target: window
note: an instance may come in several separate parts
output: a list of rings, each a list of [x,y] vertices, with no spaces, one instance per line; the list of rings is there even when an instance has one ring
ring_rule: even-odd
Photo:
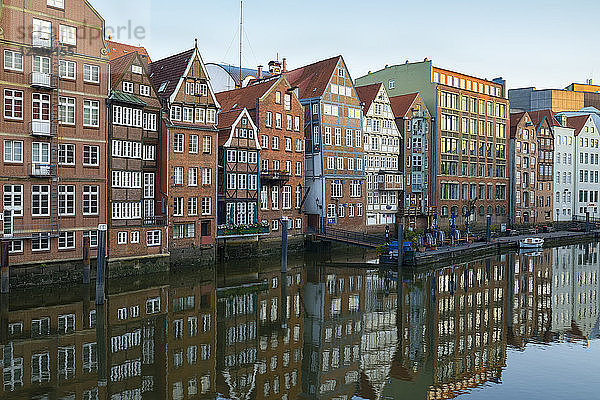
[[[45,251],[49,251],[50,249],[50,238],[48,234],[44,233],[39,233],[37,234],[33,234],[32,243],[32,251],[34,252]]]
[[[146,239],[147,243],[147,246],[151,247],[154,246],[160,246],[161,242],[161,231],[159,230],[152,230],[154,231],[149,231],[148,230]]]
[[[6,119],[19,120],[23,120],[23,92],[9,89],[4,89],[4,116]]]
[[[49,185],[32,185],[32,216],[49,216],[49,205],[50,189]]]
[[[395,80],[389,80],[388,83],[388,89],[391,90],[395,89]]]
[[[203,168],[202,171],[202,184],[205,185],[211,185],[212,183],[212,169],[210,168]]]
[[[171,114],[170,118],[175,121],[181,121],[181,107],[179,106],[172,106],[171,109]]]
[[[188,169],[188,186],[197,186],[198,184],[198,168],[196,167],[191,167],[189,168]]]
[[[59,123],[73,125],[75,124],[75,98],[65,97],[59,97]]]
[[[132,82],[124,81],[122,84],[123,88],[123,92],[128,93],[134,93],[134,83]]]
[[[75,247],[75,232],[62,232],[59,237],[58,242],[58,249],[61,250],[70,249],[74,249]]]
[[[203,139],[203,153],[207,154],[211,154],[212,152],[212,137],[208,136],[204,136]]]
[[[5,140],[4,143],[4,163],[23,163],[23,142],[19,141]]]
[[[184,175],[184,171],[183,167],[175,167],[174,170],[174,184],[182,186],[183,185]]]
[[[210,197],[203,197],[202,200],[202,215],[211,215],[212,211],[212,198]]]
[[[192,123],[193,121],[193,108],[185,107],[183,109],[183,121],[185,122]]]
[[[206,110],[202,108],[196,108],[195,111],[195,122],[198,123],[204,123]]]
[[[18,71],[23,72],[23,53],[9,50],[4,50],[4,68],[7,70]]]
[[[198,135],[193,134],[189,136],[189,145],[188,147],[189,153],[194,154],[198,154],[199,137]]]
[[[83,215],[97,215],[98,213],[99,190],[99,186],[92,186],[85,185],[83,188]]]
[[[184,151],[184,134],[180,133],[174,135],[174,152],[179,153],[183,153]]]
[[[50,371],[49,364],[50,362],[49,357],[49,353],[45,353],[37,354],[32,355],[31,365],[32,369],[32,373],[31,378],[32,382],[38,383],[50,381]]]
[[[23,216],[23,185],[4,185],[3,190],[3,202],[4,210],[9,210],[13,212],[13,216]]]
[[[214,109],[210,109],[208,110],[207,119],[207,123],[216,123],[216,110]]]
[[[156,160],[155,159],[155,146],[153,145],[144,145],[143,148],[143,160],[152,161]]]
[[[266,114],[266,123],[265,121],[266,127],[272,127],[272,113],[271,111],[267,111]]]
[[[75,216],[75,185],[59,185],[58,192],[58,209],[59,215],[64,216]]]
[[[160,302],[160,297],[155,297],[157,298],[152,298],[147,300],[146,303],[146,313],[149,314],[154,314],[160,312],[161,305]]]
[[[292,187],[290,186],[284,186],[282,189],[282,209],[291,209],[292,207]]]
[[[97,146],[84,145],[83,148],[83,165],[86,166],[98,166],[98,157],[99,147]]]
[[[76,28],[74,27],[64,25],[60,25],[59,28],[59,40],[61,43],[75,46],[76,44]]]
[[[83,76],[84,82],[93,83],[99,83],[100,79],[100,67],[96,65],[94,65],[84,64],[83,69]]]
[[[282,115],[280,113],[276,113],[275,127],[278,129],[282,129]]]
[[[188,198],[188,215],[193,216],[199,215],[198,214],[198,198],[196,197],[192,197]]]
[[[130,235],[130,242],[135,244],[139,243],[140,239],[140,232],[138,231],[132,231]],[[132,317],[137,316],[132,312]],[[138,308],[138,312],[139,314],[139,310]],[[133,311],[133,308],[132,309]]]
[[[147,97],[150,96],[151,91],[150,90],[150,86],[140,84],[139,89],[140,91],[140,95],[143,96]]]

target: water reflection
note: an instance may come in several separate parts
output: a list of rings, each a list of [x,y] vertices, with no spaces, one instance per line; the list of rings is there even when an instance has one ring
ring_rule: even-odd
[[[398,277],[393,271],[328,266],[313,260],[291,263],[292,267],[282,273],[277,265],[221,268],[109,282],[106,306],[97,309],[90,286],[67,290],[58,288],[16,293],[1,298],[0,339],[3,349],[3,388],[0,399],[228,399],[243,400],[266,399],[447,399],[480,393],[482,398],[493,386],[514,384],[503,380],[511,370],[508,361],[514,352],[527,355],[530,346],[546,346],[551,352],[562,342],[585,348],[599,336],[598,299],[599,244],[551,248],[542,253],[512,254]]]

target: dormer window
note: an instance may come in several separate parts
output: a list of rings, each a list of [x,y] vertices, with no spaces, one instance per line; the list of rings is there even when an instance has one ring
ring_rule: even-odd
[[[159,93],[163,92],[165,91],[167,86],[169,82],[170,81],[166,81],[162,83],[158,91],[159,91]]]
[[[132,65],[132,73],[137,74],[142,74],[143,72],[142,66]]]
[[[191,95],[192,97],[195,93],[194,90],[195,86],[194,82],[187,82],[186,85],[186,95]]]
[[[338,76],[343,77],[344,77],[345,73],[344,72],[344,68],[338,68]]]
[[[395,80],[389,80],[388,85],[389,90],[391,90],[395,89]]]
[[[123,91],[126,93],[134,93],[134,84],[131,82],[124,81],[123,84]]]

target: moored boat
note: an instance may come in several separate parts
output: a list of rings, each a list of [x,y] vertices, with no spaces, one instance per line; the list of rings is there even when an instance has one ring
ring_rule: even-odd
[[[544,239],[536,237],[530,237],[524,239],[519,242],[519,247],[522,249],[537,249],[542,248],[544,243]]]

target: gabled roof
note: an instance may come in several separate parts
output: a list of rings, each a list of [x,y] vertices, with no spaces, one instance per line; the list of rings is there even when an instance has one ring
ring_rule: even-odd
[[[132,62],[136,57],[137,53],[133,52],[111,60],[110,63],[110,73],[111,83],[110,81],[111,88],[114,88],[115,86],[121,78],[124,72],[128,69]]]
[[[149,65],[150,78],[157,89],[159,97],[170,97],[175,91],[181,78],[182,78],[188,67],[188,65],[195,52],[195,48],[191,49],[154,62]],[[161,87],[164,90],[160,91]]]
[[[548,121],[549,126],[552,127],[556,126],[560,126],[559,122],[556,118],[554,113],[550,110],[540,110],[536,111],[529,111],[529,115],[533,123],[538,127],[542,124],[544,120]]]
[[[579,115],[577,116],[571,116],[567,118],[567,126],[574,129],[574,133],[576,137],[581,131],[587,122],[590,117],[589,115]]]
[[[510,125],[511,129],[515,127],[519,124],[521,120],[521,119],[528,113],[523,111],[523,112],[510,113]]]
[[[129,53],[136,52],[143,56],[147,58],[147,62],[150,63],[151,61],[150,57],[147,51],[144,47],[140,46],[135,46],[117,42],[107,40],[107,44],[109,52],[108,54],[110,62],[114,59],[119,58]]]
[[[373,84],[359,87],[355,87],[360,100],[363,105],[363,115],[366,115],[377,95],[381,89],[382,83],[377,83]]]
[[[218,124],[217,126],[218,130],[231,128],[240,115],[244,110],[242,107],[241,109],[237,109],[228,111],[222,111],[219,113]]]
[[[339,61],[343,57],[340,55],[324,60],[284,73],[292,87],[298,87],[298,97],[301,99],[319,97],[323,95]]]
[[[218,93],[216,95],[218,100],[221,105],[223,111],[225,112],[233,110],[246,108],[250,110],[257,108],[258,99],[262,97],[272,87],[279,81],[279,76],[268,80],[264,80],[240,89],[236,89]]]
[[[390,97],[390,104],[395,117],[396,118],[401,118],[405,117],[408,112],[415,101],[419,95],[417,91],[416,93],[412,93],[398,96]]]

